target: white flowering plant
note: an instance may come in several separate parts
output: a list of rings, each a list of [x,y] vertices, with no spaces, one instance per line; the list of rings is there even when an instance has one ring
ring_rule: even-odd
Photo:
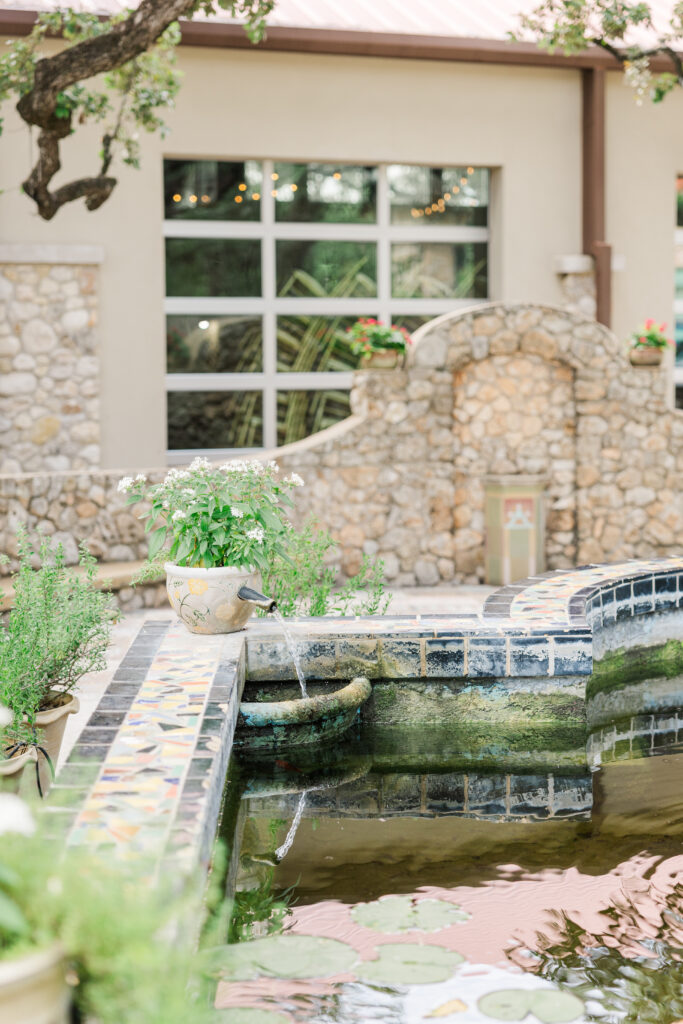
[[[304,483],[296,473],[281,479],[276,462],[263,463],[255,460],[235,460],[220,465],[212,464],[203,458],[196,458],[187,469],[171,468],[163,482],[149,486],[144,475],[122,478],[117,488],[128,495],[128,505],[143,501],[151,506],[139,517],[146,521],[146,533],[150,534],[149,559],[152,564],[165,548],[169,560],[178,565],[208,568],[225,566],[266,570],[274,556],[286,557],[287,539],[291,527],[285,510],[294,506],[290,493]]]

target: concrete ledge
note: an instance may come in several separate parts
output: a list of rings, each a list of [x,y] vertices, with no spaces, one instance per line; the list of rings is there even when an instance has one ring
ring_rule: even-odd
[[[60,264],[81,265],[100,264],[104,262],[105,254],[104,248],[100,246],[89,245],[9,243],[1,243],[0,248],[0,264],[14,263],[19,264]]]
[[[98,566],[96,574],[96,584],[101,589],[106,589],[116,593],[131,586],[131,581],[144,564],[142,560],[132,562],[120,562],[102,563]],[[14,590],[11,577],[0,578],[0,612],[7,612],[14,606]],[[164,576],[160,576],[137,586],[141,589],[148,586],[155,586],[163,580]],[[70,572],[83,575],[83,570],[78,566],[70,567]]]

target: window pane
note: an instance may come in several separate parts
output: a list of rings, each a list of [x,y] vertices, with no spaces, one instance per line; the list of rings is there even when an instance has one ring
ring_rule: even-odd
[[[278,176],[272,183],[275,196],[276,221],[356,223],[376,222],[376,168],[370,167],[317,164],[276,163],[274,173]]]
[[[676,349],[675,360],[676,364],[680,366],[683,365],[683,318],[677,317],[675,323],[675,341]]]
[[[403,327],[412,335],[420,327],[442,314],[437,313],[432,314],[416,315],[398,315],[392,318],[391,323],[398,327]]]
[[[486,226],[488,218],[488,191],[489,171],[484,168],[433,168],[403,165],[391,165],[387,167],[392,224],[426,223],[440,225]]]
[[[376,245],[372,243],[352,242],[283,240],[276,243],[277,296],[328,296],[332,297],[375,296],[377,291],[376,278]]]
[[[281,445],[299,440],[334,424],[350,415],[349,391],[333,390],[326,391],[286,391],[277,393],[277,444]]]
[[[262,368],[262,321],[260,317],[249,316],[199,317],[192,315],[172,315],[167,317],[167,373],[237,372],[260,372]]]
[[[166,238],[166,295],[171,296],[261,296],[261,243],[257,240],[229,240]]]
[[[355,321],[355,317],[334,317],[304,314],[297,316],[280,316],[277,320],[277,371],[311,372],[316,371],[350,371],[358,368],[359,356],[353,354],[347,340],[347,330]]]
[[[233,162],[214,161],[164,160],[165,218],[172,219],[256,221],[260,219],[260,197],[262,186],[261,164],[254,161]]]
[[[263,443],[263,432],[262,393],[258,391],[251,392],[235,391],[170,391],[167,396],[168,420],[168,446],[169,450],[261,447]]]
[[[457,244],[435,243],[397,243],[392,245],[391,253],[392,269],[392,295],[396,298],[486,298],[488,289],[487,278],[487,243],[463,243]]]

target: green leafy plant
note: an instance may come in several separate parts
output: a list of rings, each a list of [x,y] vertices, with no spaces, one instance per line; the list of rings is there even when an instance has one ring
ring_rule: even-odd
[[[647,319],[643,325],[630,335],[631,348],[648,348],[665,349],[670,346],[673,346],[674,342],[664,334],[666,327],[665,323],[658,325],[652,319]]]
[[[165,112],[173,107],[181,77],[175,66],[175,48],[180,39],[179,18],[192,18],[195,14],[212,15],[217,7],[244,21],[245,34],[255,43],[265,35],[265,20],[276,0],[142,0],[134,7],[108,17],[76,11],[67,6],[39,13],[29,35],[11,43],[0,60],[0,101],[17,98],[16,109],[26,125],[38,128],[37,159],[22,188],[36,204],[40,216],[49,221],[64,204],[83,198],[89,211],[98,209],[109,197],[118,181],[109,172],[116,148],[120,148],[124,165],[139,166],[138,131],[166,133]],[[60,144],[82,124],[104,123],[99,156],[99,173],[82,176],[50,191],[52,180],[61,167]],[[62,44],[56,52],[44,52],[43,43],[51,36],[60,36]]]
[[[385,594],[384,565],[381,560],[374,562],[364,555],[358,573],[338,587],[339,568],[331,562],[338,548],[337,541],[312,518],[299,531],[293,530],[288,534],[285,555],[273,554],[263,574],[264,588],[275,597],[281,614],[288,618],[296,615],[319,616],[331,614],[352,615],[385,614],[392,597]]]
[[[594,45],[603,48],[624,69],[626,80],[633,88],[639,105],[648,92],[653,102],[660,102],[678,85],[683,85],[683,63],[680,52],[683,41],[683,6],[680,2],[669,5],[668,24],[663,25],[661,17],[654,19],[651,5],[641,0],[630,2],[623,0],[544,0],[532,10],[520,16],[521,34],[510,34],[513,40],[533,37],[542,48],[553,52],[559,49],[568,55],[579,53]],[[670,62],[671,70],[654,73],[650,65],[658,56]]]
[[[14,720],[7,730],[6,739],[14,745],[34,743],[36,738],[35,725],[37,712],[57,705],[73,692],[81,678],[87,673],[104,669],[112,622],[117,618],[111,597],[96,586],[96,562],[83,546],[80,555],[80,571],[67,568],[62,547],[52,548],[48,538],[41,539],[37,554],[25,531],[20,529],[17,535],[20,565],[13,577],[14,603],[6,623],[0,626],[0,702],[11,710]]]
[[[381,321],[371,318],[361,318],[347,330],[349,344],[352,351],[358,355],[365,355],[375,351],[395,350],[401,353],[405,353],[412,340],[406,328],[385,324]]]
[[[279,480],[277,464],[237,460],[217,466],[197,457],[187,469],[171,469],[162,483],[148,487],[144,475],[123,478],[118,485],[119,491],[129,494],[128,505],[145,500],[152,506],[139,517],[146,522],[146,532],[150,534],[149,560],[153,563],[165,544],[168,548],[168,559],[179,565],[209,568],[223,566],[268,569],[269,556],[285,557],[286,541],[289,525],[284,509],[292,506],[291,491],[304,483],[297,474]]]
[[[4,834],[0,862],[0,960],[13,959],[58,945],[63,950],[65,977],[71,989],[73,1021],[107,1024],[179,1024],[207,1024],[217,1018],[210,1004],[209,991],[200,983],[194,944],[196,932],[194,921],[199,909],[190,891],[180,892],[161,882],[151,886],[145,878],[145,865],[137,865],[135,874],[107,858],[75,848],[65,850],[39,833],[30,838]]]

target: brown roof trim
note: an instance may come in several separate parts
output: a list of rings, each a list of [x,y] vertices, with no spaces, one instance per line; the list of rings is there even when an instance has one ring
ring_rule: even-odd
[[[619,65],[608,53],[597,47],[569,57],[556,53],[552,54],[531,43],[515,43],[504,40],[403,34],[273,26],[268,29],[267,38],[255,48],[266,51],[291,52],[466,62],[579,69],[596,68],[618,71]],[[182,44],[191,46],[236,49],[253,48],[241,26],[222,22],[197,20],[181,22]],[[0,35],[27,35],[36,19],[36,11],[0,10]],[[660,58],[652,62],[653,69],[669,69],[669,62]]]

